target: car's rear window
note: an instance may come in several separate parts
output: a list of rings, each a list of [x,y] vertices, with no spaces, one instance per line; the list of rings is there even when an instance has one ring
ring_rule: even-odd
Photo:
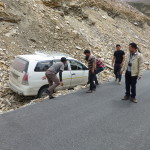
[[[18,71],[22,73],[25,72],[27,72],[28,66],[28,61],[25,60],[18,57],[16,57],[12,64],[12,68],[13,68]]]

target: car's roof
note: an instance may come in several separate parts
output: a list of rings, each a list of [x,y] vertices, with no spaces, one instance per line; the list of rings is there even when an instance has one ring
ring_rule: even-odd
[[[30,55],[20,55],[16,56],[19,57],[29,61],[43,61],[47,60],[60,59],[63,57],[67,57],[65,58],[70,59],[77,60],[73,58],[68,56],[65,56],[61,55],[63,56],[51,55],[52,56],[48,55],[44,55],[32,54]]]

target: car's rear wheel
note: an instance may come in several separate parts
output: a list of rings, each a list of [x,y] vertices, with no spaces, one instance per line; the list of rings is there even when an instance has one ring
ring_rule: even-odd
[[[48,86],[45,86],[43,87],[39,90],[38,95],[37,97],[40,98],[44,98],[49,95],[46,93],[46,91],[48,88]]]

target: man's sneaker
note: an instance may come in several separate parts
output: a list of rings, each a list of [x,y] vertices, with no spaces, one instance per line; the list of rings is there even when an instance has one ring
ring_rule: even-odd
[[[131,98],[128,96],[123,96],[125,97],[121,99],[123,100],[129,100]]]
[[[50,99],[54,99],[55,97],[52,96],[52,95],[48,98]]]
[[[91,90],[89,90],[85,93],[92,93],[94,91]]]
[[[93,91],[96,91],[96,88],[94,88]]]
[[[46,90],[46,92],[49,96],[49,100],[50,99],[54,98],[49,90]]]
[[[118,82],[118,85],[121,85],[121,82]]]
[[[117,79],[116,77],[115,82],[117,82],[118,78]]]
[[[133,98],[129,99],[132,101],[130,102],[137,103],[138,103],[137,99]]]

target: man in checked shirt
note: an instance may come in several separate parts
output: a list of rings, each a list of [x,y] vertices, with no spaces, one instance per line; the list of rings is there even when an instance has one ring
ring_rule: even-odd
[[[86,92],[89,93],[91,93],[96,90],[96,86],[94,82],[95,73],[96,67],[96,57],[92,55],[91,54],[90,50],[85,50],[84,53],[86,57],[86,59],[88,62],[89,76],[90,89]]]

